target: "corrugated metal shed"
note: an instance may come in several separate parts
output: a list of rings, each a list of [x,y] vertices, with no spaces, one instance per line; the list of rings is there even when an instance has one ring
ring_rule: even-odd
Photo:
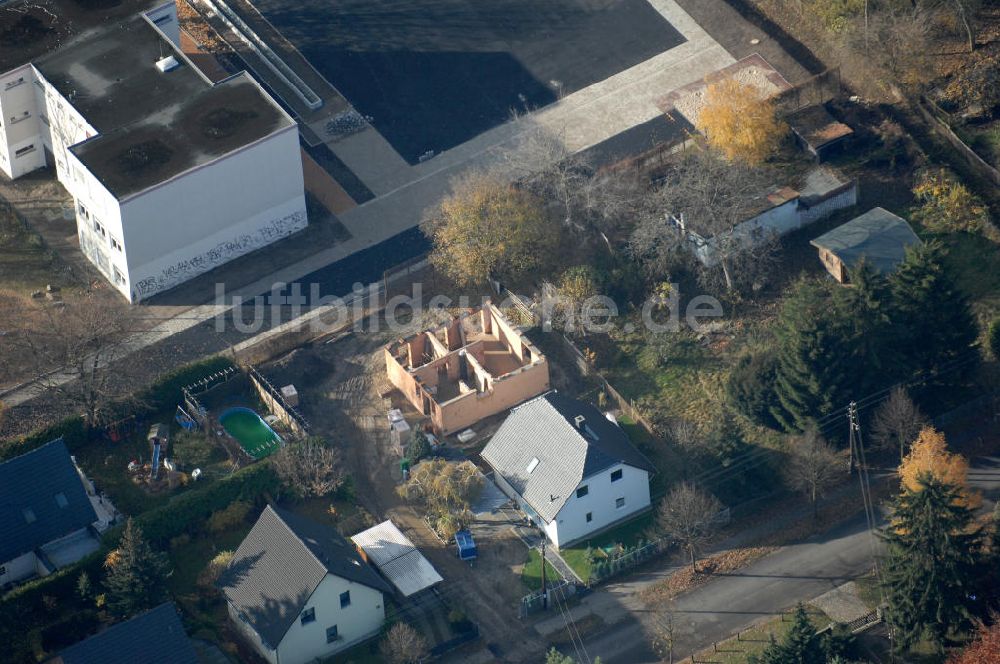
[[[433,586],[444,580],[441,576],[415,546],[391,521],[388,520],[351,537],[352,541],[359,547],[368,561],[375,566],[398,591],[402,596],[407,597]]]

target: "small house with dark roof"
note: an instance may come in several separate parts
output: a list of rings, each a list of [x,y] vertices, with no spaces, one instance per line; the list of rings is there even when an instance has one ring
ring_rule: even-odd
[[[876,207],[862,215],[812,240],[811,244],[818,249],[820,260],[833,277],[840,283],[847,283],[849,271],[855,268],[863,260],[881,274],[891,273],[904,260],[907,248],[920,243],[919,238],[905,220],[880,207]]]
[[[268,506],[237,550],[220,583],[232,622],[258,652],[271,664],[302,664],[330,656],[379,633],[384,620],[383,593],[393,592],[387,583],[361,559],[355,548],[333,529],[279,508]]]
[[[0,588],[36,576],[44,576],[97,550],[99,542],[94,525],[98,518],[79,471],[61,438],[0,464]]]
[[[195,650],[182,625],[175,604],[168,602],[126,621],[115,625],[62,651],[59,656],[52,660],[51,664],[200,664]]]
[[[634,447],[624,431],[592,405],[565,396],[553,391],[514,408],[480,455],[494,470],[496,484],[534,523],[543,529],[554,546],[562,547],[587,538],[650,508],[649,478],[656,470],[648,459]]]

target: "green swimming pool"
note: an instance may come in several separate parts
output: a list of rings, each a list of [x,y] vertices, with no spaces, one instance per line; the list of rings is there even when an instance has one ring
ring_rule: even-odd
[[[219,421],[225,431],[254,459],[260,459],[266,457],[281,447],[281,438],[256,412],[248,408],[237,407],[228,409],[220,415]]]

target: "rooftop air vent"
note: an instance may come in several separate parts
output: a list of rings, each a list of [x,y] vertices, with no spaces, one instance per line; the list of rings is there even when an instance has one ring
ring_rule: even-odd
[[[581,415],[577,415],[574,419],[574,423],[577,429],[583,429],[585,422],[585,416]]]
[[[161,73],[165,73],[177,68],[180,64],[174,56],[170,55],[161,59],[156,62],[156,67]]]

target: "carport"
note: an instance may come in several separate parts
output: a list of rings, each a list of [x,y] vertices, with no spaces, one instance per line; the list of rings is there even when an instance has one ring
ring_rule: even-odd
[[[386,579],[394,586],[401,596],[408,598],[432,587],[444,580],[441,576],[410,540],[393,524],[390,519],[367,530],[361,532],[351,537],[362,557],[379,570]]]

